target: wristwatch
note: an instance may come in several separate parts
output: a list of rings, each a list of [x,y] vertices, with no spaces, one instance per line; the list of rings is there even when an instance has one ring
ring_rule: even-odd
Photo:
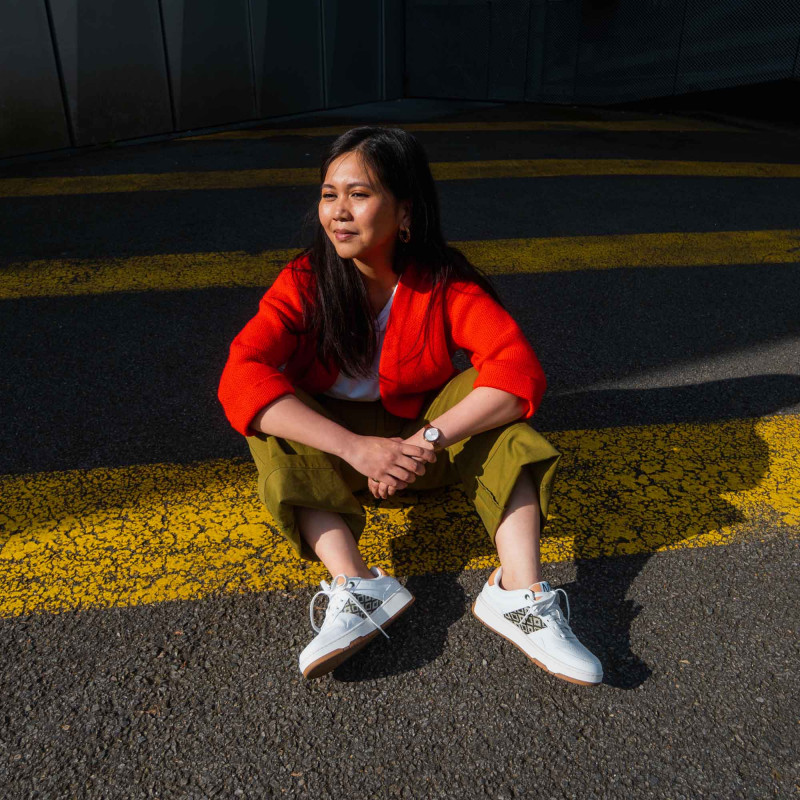
[[[434,445],[434,447],[442,444],[442,436],[440,430],[429,423],[426,423],[423,429],[423,438],[428,442]]]

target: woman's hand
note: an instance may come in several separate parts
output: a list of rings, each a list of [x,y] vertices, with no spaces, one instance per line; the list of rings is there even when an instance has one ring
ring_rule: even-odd
[[[413,483],[417,476],[425,474],[425,463],[433,463],[437,459],[433,449],[409,444],[398,437],[387,438],[367,436],[358,436],[345,459],[355,470],[368,477],[368,487],[373,496],[385,499]]]

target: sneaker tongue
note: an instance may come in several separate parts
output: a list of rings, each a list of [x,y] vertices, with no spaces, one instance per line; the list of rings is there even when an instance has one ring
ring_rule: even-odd
[[[549,583],[545,581],[540,581],[540,582],[531,584],[528,588],[533,591],[536,599],[539,599],[540,596],[544,594],[552,591],[551,587]]]

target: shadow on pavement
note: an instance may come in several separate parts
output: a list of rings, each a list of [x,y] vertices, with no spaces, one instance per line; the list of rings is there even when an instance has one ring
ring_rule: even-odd
[[[757,417],[772,414],[800,398],[800,377],[770,375],[669,389],[605,392],[601,398],[627,413],[644,408],[664,410],[651,416],[662,426],[618,427],[547,434],[563,454],[555,489],[551,519],[542,538],[542,550],[554,561],[574,558],[577,569],[575,582],[563,586],[569,595],[574,633],[604,662],[605,683],[620,688],[636,688],[652,673],[644,659],[631,650],[631,626],[642,608],[627,598],[629,589],[653,552],[747,519],[725,496],[757,487],[769,472],[769,448],[756,429]],[[389,541],[395,574],[411,575],[406,585],[418,600],[392,632],[392,647],[374,648],[336,671],[338,679],[357,680],[410,671],[442,654],[449,628],[464,613],[470,601],[456,578],[470,563],[495,557],[494,549],[478,517],[460,486],[408,494],[398,502],[409,507],[407,531]],[[683,423],[666,424],[669,409],[687,409],[690,419],[709,404],[724,418],[729,410],[738,412],[741,394],[749,395],[748,408],[753,417],[706,425]],[[566,400],[574,413],[591,393],[584,393]],[[431,553],[440,573],[430,575]],[[555,414],[561,398],[554,398]]]

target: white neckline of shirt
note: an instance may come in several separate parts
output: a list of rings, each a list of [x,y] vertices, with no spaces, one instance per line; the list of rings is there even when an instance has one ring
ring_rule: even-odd
[[[393,288],[392,292],[389,298],[384,306],[377,316],[377,320],[380,326],[387,321],[388,316],[391,305],[396,292],[399,281],[398,281]]]

